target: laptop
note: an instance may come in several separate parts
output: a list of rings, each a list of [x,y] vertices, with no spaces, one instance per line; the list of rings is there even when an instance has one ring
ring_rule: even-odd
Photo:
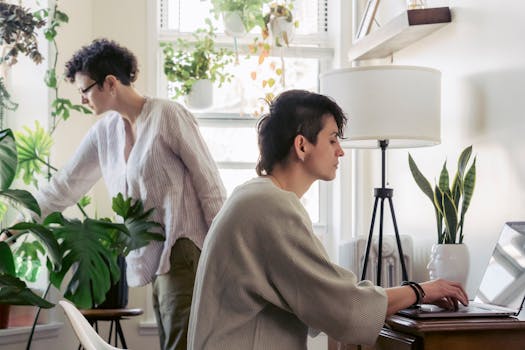
[[[509,222],[505,223],[493,252],[474,299],[470,301],[468,306],[460,305],[457,311],[446,310],[434,305],[423,304],[416,307],[400,310],[398,314],[412,318],[434,318],[457,317],[488,317],[517,316],[522,309],[525,299],[525,221]]]

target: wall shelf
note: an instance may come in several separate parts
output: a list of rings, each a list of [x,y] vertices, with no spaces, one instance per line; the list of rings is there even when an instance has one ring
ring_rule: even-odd
[[[451,13],[449,7],[441,7],[437,8],[432,8],[413,10],[407,10],[397,16],[380,28],[357,41],[349,50],[348,57],[350,61],[357,60],[384,58],[439,29],[451,21]]]

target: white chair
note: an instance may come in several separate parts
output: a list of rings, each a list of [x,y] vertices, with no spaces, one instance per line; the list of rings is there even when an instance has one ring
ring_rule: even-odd
[[[62,299],[59,303],[64,310],[83,348],[87,350],[118,350],[121,348],[117,348],[109,344],[103,339],[99,335],[93,328],[79,310],[71,303]]]

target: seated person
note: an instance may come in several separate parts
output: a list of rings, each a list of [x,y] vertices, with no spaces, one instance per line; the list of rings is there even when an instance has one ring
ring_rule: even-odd
[[[211,349],[306,349],[308,328],[317,329],[340,341],[357,344],[374,344],[387,316],[416,302],[435,303],[449,308],[468,303],[467,295],[459,283],[439,280],[386,289],[373,285],[370,281],[358,281],[355,274],[331,262],[321,243],[314,234],[311,221],[299,200],[315,180],[334,180],[340,157],[345,155],[339,143],[347,119],[338,105],[326,96],[299,90],[291,90],[281,94],[270,104],[270,112],[262,117],[258,125],[260,155],[256,169],[259,176],[236,188],[214,220],[206,238],[198,268],[191,312],[188,342],[190,350]]]

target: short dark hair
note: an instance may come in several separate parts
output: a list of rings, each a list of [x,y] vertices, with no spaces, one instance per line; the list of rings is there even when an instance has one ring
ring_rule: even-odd
[[[341,108],[329,97],[319,94],[303,90],[289,90],[278,95],[270,104],[270,112],[262,116],[257,125],[258,133],[258,142],[260,154],[256,167],[256,171],[258,175],[270,174],[275,164],[286,159],[297,135],[303,135],[309,142],[316,144],[318,134],[323,127],[323,115],[332,114],[338,127],[338,136],[343,138],[343,130],[347,120]]]
[[[75,82],[75,73],[82,73],[87,75],[102,86],[104,80],[107,75],[114,75],[123,85],[129,85],[136,80],[138,72],[138,66],[136,57],[130,50],[113,41],[106,39],[96,39],[90,44],[80,48],[65,65],[65,76],[71,82]]]

